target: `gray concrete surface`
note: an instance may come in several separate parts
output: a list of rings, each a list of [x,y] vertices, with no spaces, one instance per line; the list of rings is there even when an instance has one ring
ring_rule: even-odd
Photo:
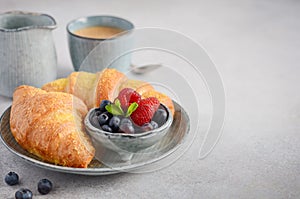
[[[197,159],[202,139],[197,139],[185,154],[171,166],[154,172],[139,174],[124,173],[115,175],[94,177],[58,173],[33,166],[25,162],[8,151],[1,142],[0,147],[0,175],[2,179],[8,171],[14,170],[21,176],[21,184],[10,188],[0,179],[0,198],[13,198],[16,190],[21,187],[27,187],[34,191],[34,198],[271,198],[300,198],[300,96],[299,92],[300,58],[300,2],[295,0],[239,1],[137,1],[133,0],[123,1],[41,1],[33,1],[1,0],[0,11],[21,10],[44,12],[50,14],[56,18],[59,28],[54,32],[59,64],[59,76],[66,76],[72,69],[67,46],[65,26],[69,21],[80,16],[99,14],[110,14],[124,17],[134,22],[137,27],[162,27],[176,30],[187,35],[203,45],[216,64],[226,86],[227,104],[227,117],[222,137],[212,153],[204,160]],[[54,189],[47,197],[37,194],[36,185],[39,179],[45,177],[51,179],[54,184]],[[0,97],[0,114],[11,104],[11,99]]]

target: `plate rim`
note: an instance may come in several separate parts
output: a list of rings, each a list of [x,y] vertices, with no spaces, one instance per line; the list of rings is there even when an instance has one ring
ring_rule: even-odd
[[[33,165],[41,168],[58,172],[65,173],[69,173],[83,175],[107,175],[128,172],[137,169],[141,168],[150,164],[152,164],[166,158],[178,149],[186,140],[187,134],[189,134],[190,128],[190,120],[188,115],[184,108],[174,101],[172,102],[180,108],[180,113],[186,118],[187,124],[186,130],[183,137],[178,144],[159,156],[155,158],[144,161],[139,163],[133,164],[117,167],[112,168],[105,165],[107,167],[89,168],[79,168],[62,166],[49,163],[30,157],[21,153],[9,146],[3,137],[1,126],[0,127],[0,137],[2,142],[7,149],[16,156]],[[12,109],[10,105],[3,113],[0,118],[0,125],[2,124],[4,116]],[[16,144],[20,145],[16,141]],[[11,134],[11,129],[10,132]]]

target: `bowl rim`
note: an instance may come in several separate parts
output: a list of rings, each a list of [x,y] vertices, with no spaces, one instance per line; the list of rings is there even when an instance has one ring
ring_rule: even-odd
[[[168,114],[168,118],[166,122],[161,126],[159,128],[153,129],[153,130],[140,133],[129,134],[125,133],[118,133],[108,132],[97,128],[92,125],[89,118],[90,118],[91,114],[98,108],[96,107],[90,109],[84,119],[85,127],[88,128],[89,134],[91,130],[92,133],[97,133],[105,135],[112,137],[124,137],[135,138],[148,136],[157,134],[158,133],[163,132],[163,130],[171,126],[171,125],[173,121],[173,116],[169,108],[163,104],[161,102],[160,105],[164,107]]]

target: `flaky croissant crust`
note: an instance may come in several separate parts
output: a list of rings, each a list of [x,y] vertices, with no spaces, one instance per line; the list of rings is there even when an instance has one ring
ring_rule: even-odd
[[[68,93],[56,92],[47,92],[43,90],[29,86],[24,85],[17,88],[14,92],[10,118],[11,131],[16,140],[23,148],[44,160],[55,164],[72,167],[81,167],[86,168],[94,156],[95,150],[91,143],[90,139],[84,131],[83,120],[88,110],[85,104],[78,98]]]
[[[174,116],[174,106],[172,100],[166,95],[155,90],[152,85],[146,82],[138,80],[129,79],[122,73],[115,69],[107,68],[95,74],[86,72],[73,72],[66,78],[59,79],[46,84],[41,88],[47,91],[57,91],[69,93],[74,95],[82,99],[89,109],[99,106],[100,102],[105,99],[113,101],[117,96],[120,90],[124,88],[132,88],[136,90],[143,98],[152,97],[156,97],[161,103],[166,105]]]

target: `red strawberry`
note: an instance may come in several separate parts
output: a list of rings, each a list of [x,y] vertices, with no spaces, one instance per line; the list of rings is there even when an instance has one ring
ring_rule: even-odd
[[[130,104],[134,102],[139,103],[141,99],[141,98],[140,94],[133,89],[129,88],[123,88],[119,93],[118,97],[117,97],[120,101],[122,109],[125,111],[126,111]]]
[[[146,123],[150,122],[153,116],[157,110],[160,104],[159,100],[158,99],[154,97],[149,97],[151,98],[142,99],[138,105],[138,107],[130,116],[133,122],[137,125],[141,126]]]

